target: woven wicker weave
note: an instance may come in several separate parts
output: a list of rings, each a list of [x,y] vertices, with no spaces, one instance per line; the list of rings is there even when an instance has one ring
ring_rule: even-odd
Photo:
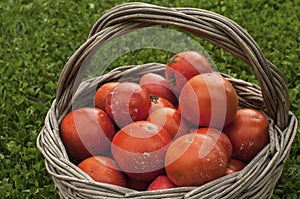
[[[281,175],[282,170],[296,132],[297,124],[296,118],[289,110],[288,90],[282,75],[272,63],[266,59],[256,43],[238,24],[218,14],[205,10],[190,8],[167,8],[141,3],[127,3],[113,8],[102,16],[95,24],[91,31],[87,40],[73,55],[66,64],[59,79],[56,97],[45,119],[45,125],[37,138],[37,146],[45,158],[45,166],[52,177],[61,198],[168,198],[270,198],[277,182]],[[271,121],[269,129],[271,142],[241,171],[218,179],[199,187],[182,187],[164,190],[147,192],[141,192],[104,183],[97,183],[79,169],[69,159],[67,153],[59,136],[59,125],[61,120],[71,108],[73,99],[77,97],[86,100],[81,102],[80,106],[89,106],[95,88],[105,82],[116,81],[127,73],[143,74],[151,72],[163,72],[165,64],[151,63],[139,66],[124,66],[116,68],[105,75],[87,80],[82,83],[78,81],[79,69],[85,66],[81,64],[93,50],[96,45],[98,46],[111,39],[127,32],[146,27],[165,24],[170,25],[193,34],[214,44],[225,50],[246,63],[253,69],[260,86],[226,76],[236,89],[239,96],[240,106],[260,109],[268,115]]]

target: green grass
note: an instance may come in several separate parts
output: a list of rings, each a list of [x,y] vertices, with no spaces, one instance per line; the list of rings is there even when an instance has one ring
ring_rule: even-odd
[[[112,7],[128,0],[118,1],[96,1],[84,0],[80,1],[58,0],[1,0],[0,5],[0,130],[0,198],[52,198],[57,197],[50,175],[46,171],[43,157],[37,149],[35,144],[37,136],[44,123],[44,118],[55,96],[58,77],[66,61],[85,40],[93,24],[104,12]],[[217,12],[234,20],[248,31],[261,47],[266,57],[279,67],[286,78],[288,84],[291,102],[291,110],[299,119],[300,113],[300,61],[299,57],[300,27],[300,1],[268,0],[240,0],[220,0],[142,0],[146,2],[164,6],[177,7],[194,7],[206,9]],[[300,136],[298,131],[289,158],[285,165],[283,174],[278,183],[274,193],[274,198],[296,198],[300,193],[300,159],[299,152]],[[211,54],[214,60],[223,71],[249,81],[256,81],[250,69],[219,49],[205,42],[204,46]],[[158,60],[163,62],[167,59],[159,52],[155,55],[149,56],[145,50],[134,55],[139,55],[138,62]],[[126,56],[115,61],[114,65],[123,65],[135,61],[134,57]],[[238,72],[239,68],[243,72]]]

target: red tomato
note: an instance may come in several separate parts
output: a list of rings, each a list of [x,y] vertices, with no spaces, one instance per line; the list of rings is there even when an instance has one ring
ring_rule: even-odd
[[[176,186],[166,175],[163,175],[156,177],[152,183],[151,183],[147,189],[147,191],[156,190],[160,190],[164,189],[175,188]]]
[[[105,110],[105,104],[107,96],[114,86],[118,85],[120,83],[118,82],[110,82],[103,84],[96,92],[94,98],[95,107],[99,108],[103,110]]]
[[[127,187],[134,190],[141,191],[146,191],[146,190],[150,184],[150,182],[146,182],[137,180],[132,178],[128,178],[127,181]]]
[[[223,146],[218,142],[211,137],[203,134],[189,133],[178,138],[173,142],[170,145],[167,150],[165,157],[165,169],[168,177],[175,185],[180,186],[199,186],[222,176],[224,176],[228,165],[228,159],[227,154]]]
[[[126,125],[135,121],[143,120],[147,118],[151,104],[151,100],[148,92],[138,84],[131,82],[123,82],[115,86],[107,96],[105,107],[107,113],[120,128]]]
[[[114,137],[112,141],[112,154],[115,160],[123,171],[131,178],[142,181],[151,181],[156,177],[164,172],[164,158],[167,146],[171,141],[172,139],[166,130],[154,124],[147,121],[137,121],[126,126],[119,131]]]
[[[197,75],[190,79],[186,85],[182,89],[179,100],[179,105],[181,109],[181,114],[188,120],[192,123],[199,126],[210,127],[221,129],[226,125],[230,123],[234,118],[236,114],[238,106],[238,97],[236,92],[234,88],[230,82],[220,75],[215,73],[206,73],[204,74]]]
[[[237,172],[243,169],[246,165],[247,164],[239,160],[235,159],[233,159],[231,158],[229,162],[228,167],[226,170],[226,175]]]
[[[84,160],[80,163],[79,162],[78,167],[86,173],[93,179],[98,182],[108,183],[111,184],[120,186],[125,187],[127,186],[127,182],[125,174],[121,172],[114,160],[103,156],[94,156],[88,158]]]
[[[150,107],[149,113],[150,113],[160,108],[167,107],[171,108],[175,108],[173,104],[171,102],[164,98],[158,97],[151,95],[150,94],[151,100],[151,109]]]
[[[269,133],[268,131],[269,127],[269,123],[265,115],[260,112],[256,110],[246,108],[248,109],[241,109],[237,111],[236,118],[223,130],[228,136],[233,146],[233,152],[232,157],[243,161],[248,162],[252,160],[269,142]]]
[[[60,126],[60,132],[61,138],[65,146],[68,153],[74,158],[81,161],[82,160],[93,155],[97,155],[101,154],[110,147],[111,141],[116,132],[114,126],[112,122],[108,116],[103,110],[96,108],[82,108],[73,111],[66,115],[63,119]]]
[[[178,110],[172,108],[164,107],[166,108],[161,108],[151,112],[146,120],[156,124],[160,126],[166,130],[170,134],[172,138],[181,136],[182,135],[188,133],[188,127],[185,122]]]
[[[223,146],[227,154],[227,156],[230,160],[232,153],[232,145],[230,140],[226,134],[216,129],[210,128],[200,128],[193,132],[195,133],[207,135],[212,137],[213,138]]]
[[[167,63],[165,72],[166,78],[169,84],[169,86],[175,93],[179,94],[181,89],[188,80],[194,76],[198,74],[208,73],[212,72],[211,66],[207,58],[198,52],[192,51],[184,51],[186,52],[181,52],[172,57],[168,63]]]
[[[161,97],[166,99],[170,101],[172,104],[176,105],[177,103],[177,98],[175,94],[168,88],[168,84],[166,79],[160,75],[153,73],[150,73],[143,75],[140,80],[139,84],[144,88],[151,94],[155,96]]]

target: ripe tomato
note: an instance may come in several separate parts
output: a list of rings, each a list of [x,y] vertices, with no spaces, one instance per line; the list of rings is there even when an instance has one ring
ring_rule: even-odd
[[[112,141],[112,154],[115,160],[123,171],[131,178],[142,181],[151,181],[156,177],[164,172],[164,158],[167,146],[168,146],[172,139],[166,130],[153,123],[146,121],[137,121],[126,126],[119,131],[114,137]]]
[[[88,158],[84,160],[78,164],[78,167],[86,173],[93,179],[98,182],[100,182],[112,184],[124,187],[128,186],[127,185],[126,177],[124,173],[120,171],[119,167],[117,165],[114,160],[103,156],[94,156]]]
[[[188,133],[188,127],[185,122],[178,110],[172,108],[164,107],[166,108],[161,108],[151,112],[146,120],[150,122],[154,123],[165,129],[170,134],[172,138],[181,136],[182,135]]]
[[[160,190],[164,189],[175,188],[176,186],[166,175],[163,175],[156,177],[153,181],[149,186],[147,189],[147,191],[156,190]]]
[[[175,108],[173,104],[169,101],[166,99],[161,97],[157,97],[150,94],[151,102],[151,107],[149,111],[149,113],[150,113],[160,108],[167,107],[171,108]]]
[[[172,104],[176,105],[177,103],[177,98],[175,94],[169,89],[168,84],[166,79],[160,75],[153,73],[147,73],[141,77],[139,84],[144,88],[151,94],[155,96],[161,97],[166,99],[169,100]]]
[[[188,120],[192,123],[199,126],[210,127],[221,129],[224,127],[222,126],[229,124],[234,118],[236,114],[238,106],[238,97],[236,92],[234,88],[230,82],[220,75],[215,73],[206,73],[204,74],[196,75],[189,80],[182,89],[179,99],[179,105],[181,110],[181,114]]]
[[[198,74],[208,73],[212,72],[211,66],[207,58],[198,52],[192,51],[185,51],[175,54],[169,61],[166,66],[165,75],[170,88],[176,93],[179,94],[181,89],[188,80],[194,76]]]
[[[228,167],[226,170],[226,175],[237,172],[243,169],[246,165],[247,164],[239,160],[231,158],[229,162]]]
[[[126,125],[135,121],[143,120],[147,118],[151,104],[151,100],[148,92],[138,84],[131,82],[123,82],[115,86],[107,96],[105,107],[107,113],[120,128]]]
[[[269,135],[268,131],[269,127],[269,123],[265,115],[258,111],[254,109],[245,108],[247,109],[241,109],[237,111],[236,118],[223,130],[228,136],[233,146],[233,152],[232,157],[243,161],[248,162],[252,160],[269,142]]]
[[[215,141],[212,137],[202,134],[193,133],[189,133],[178,138],[173,142],[170,145],[167,150],[165,157],[165,169],[168,177],[175,185],[180,186],[199,186],[203,184],[225,175],[225,172],[228,165],[228,158],[225,150],[223,146],[219,143]]]
[[[114,86],[118,85],[120,83],[118,82],[110,82],[103,84],[96,92],[94,98],[95,107],[99,108],[105,111],[105,104],[107,96]]]
[[[230,140],[226,134],[216,129],[210,128],[200,128],[193,132],[195,133],[202,134],[210,136],[213,138],[223,146],[227,154],[227,156],[230,160],[232,153],[232,149],[233,151],[232,145]]]
[[[114,126],[112,122],[108,116],[103,110],[96,108],[81,108],[71,112],[64,117],[61,123],[60,128],[60,132],[61,138],[63,142],[68,153],[74,158],[81,161],[82,160],[93,155],[97,155],[101,154],[110,147],[111,141],[116,132]]]

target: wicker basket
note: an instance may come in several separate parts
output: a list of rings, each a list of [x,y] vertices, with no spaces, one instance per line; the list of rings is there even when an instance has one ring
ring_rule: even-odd
[[[236,23],[224,17],[209,11],[192,8],[167,8],[141,3],[127,3],[113,8],[101,17],[93,27],[87,40],[73,55],[66,64],[59,79],[56,97],[45,119],[45,125],[37,139],[37,146],[45,158],[45,163],[47,170],[51,175],[61,198],[190,198],[270,198],[277,182],[281,175],[283,167],[289,153],[297,129],[297,119],[289,110],[289,100],[287,86],[281,74],[275,66],[265,58],[255,41]],[[72,108],[72,100],[77,97],[86,101],[81,101],[80,106],[89,105],[96,87],[106,82],[115,81],[127,74],[143,74],[151,72],[162,72],[165,64],[149,63],[138,67],[134,66],[121,66],[104,75],[81,82],[78,79],[79,72],[85,60],[96,45],[101,45],[110,39],[127,32],[154,25],[170,25],[195,35],[216,45],[230,53],[252,67],[261,87],[241,80],[226,76],[236,89],[239,96],[240,106],[260,109],[267,114],[271,122],[269,127],[270,143],[241,171],[218,179],[199,187],[182,187],[164,190],[147,192],[134,190],[94,181],[74,165],[69,159],[59,135],[59,125],[62,119]]]

